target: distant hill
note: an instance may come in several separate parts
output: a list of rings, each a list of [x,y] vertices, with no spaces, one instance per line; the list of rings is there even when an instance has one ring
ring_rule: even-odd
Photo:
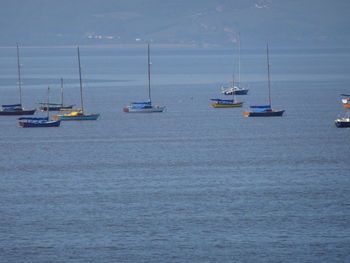
[[[144,0],[12,0],[0,0],[0,29],[1,35],[0,46],[13,45],[18,42],[24,45],[61,45],[84,44],[90,45],[109,44],[134,44],[148,42],[163,44],[206,46],[228,46],[237,41],[239,34],[245,46],[259,46],[269,41],[277,45],[298,46],[316,45],[325,46],[333,45],[346,46],[350,44],[350,1],[344,0],[292,0]]]

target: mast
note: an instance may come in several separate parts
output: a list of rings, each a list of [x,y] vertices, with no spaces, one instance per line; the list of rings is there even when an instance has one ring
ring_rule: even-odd
[[[268,43],[267,46],[267,61],[268,77],[268,88],[269,104],[271,108],[271,92],[270,77],[270,67],[269,58],[269,54]]]
[[[80,88],[80,92],[81,106],[82,111],[84,112],[83,98],[82,89],[82,84],[81,69],[80,56],[79,45],[77,48],[78,53],[78,57],[79,71]]]
[[[19,55],[19,47],[17,43],[17,59],[18,75],[18,83],[19,93],[19,97],[21,106],[22,108],[22,95],[21,80],[20,64]]]
[[[49,102],[50,94],[50,88],[48,85],[48,91],[47,95],[48,93],[47,98],[47,116],[49,120],[49,112],[51,111],[49,109],[50,105],[49,107],[50,100]]]
[[[64,103],[63,90],[63,78],[61,78],[61,102],[62,108],[64,104],[62,103]]]
[[[149,100],[151,103],[151,83],[150,68],[151,64],[150,59],[150,46],[148,43],[148,90]]]
[[[233,88],[232,92],[233,98],[233,104],[236,100],[235,97],[234,82],[234,72],[232,75],[232,84]]]
[[[240,72],[241,64],[240,62],[241,58],[240,59],[241,53],[241,46],[240,35],[239,33],[239,37],[238,50],[239,48],[238,53],[239,53],[238,60],[238,87],[240,86],[241,80],[241,76]]]

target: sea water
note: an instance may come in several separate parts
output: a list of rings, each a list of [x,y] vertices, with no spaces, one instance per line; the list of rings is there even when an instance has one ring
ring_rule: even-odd
[[[86,113],[101,113],[99,121],[63,122],[59,128],[20,129],[16,117],[0,116],[0,262],[279,262],[350,262],[350,178],[349,174],[350,150],[349,143],[350,129],[335,128],[334,120],[345,113],[340,100],[339,93],[350,93],[350,49],[290,49],[270,46],[272,106],[286,111],[282,118],[244,118],[241,113],[252,104],[268,104],[266,53],[264,49],[242,49],[240,68],[237,53],[230,49],[151,49],[151,88],[153,104],[166,105],[166,112],[151,114],[126,114],[121,110],[132,101],[148,100],[147,49],[93,48],[81,47],[84,105]],[[37,102],[46,102],[47,86],[51,87],[51,102],[60,102],[60,78],[64,79],[64,103],[80,105],[78,65],[75,48],[22,48],[20,52],[24,107],[29,108],[37,107]],[[16,52],[15,48],[2,48],[0,52],[0,104],[18,103]],[[210,98],[230,98],[220,93],[221,85],[230,81],[234,71],[236,80],[249,87],[249,95],[236,98],[244,103],[243,108],[215,109],[210,106]],[[36,116],[46,115],[37,111]]]

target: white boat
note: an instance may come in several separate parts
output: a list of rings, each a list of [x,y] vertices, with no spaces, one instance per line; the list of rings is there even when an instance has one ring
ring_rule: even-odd
[[[335,122],[336,127],[341,128],[350,128],[350,111],[348,108],[346,115],[344,117],[336,119]]]
[[[236,87],[238,86],[230,87],[226,87],[226,89],[223,85],[221,88],[221,90],[222,94],[229,95],[233,95],[233,93],[236,95],[246,95],[248,93],[249,89],[248,88]]]
[[[335,123],[336,127],[341,128],[350,128],[350,119],[349,117],[345,117],[343,118],[339,118],[335,120]]]
[[[148,43],[148,97],[149,97],[148,101],[140,102],[134,102],[130,103],[130,105],[124,108],[123,109],[124,112],[129,113],[152,113],[163,112],[166,106],[152,105],[151,94],[151,86],[150,67],[151,64],[150,59],[150,47]]]
[[[236,82],[237,85],[235,86],[232,81],[230,87],[226,87],[222,86],[221,89],[221,93],[225,95],[247,95],[247,94],[249,90],[247,87],[243,87],[241,86],[240,69],[240,55],[241,51],[240,44],[240,39],[239,37],[239,42],[238,49],[239,47],[238,55],[239,53],[238,60],[238,83]]]
[[[150,113],[163,112],[166,106],[152,105],[150,101],[147,102],[133,102],[128,106],[123,109],[124,112],[131,113]]]

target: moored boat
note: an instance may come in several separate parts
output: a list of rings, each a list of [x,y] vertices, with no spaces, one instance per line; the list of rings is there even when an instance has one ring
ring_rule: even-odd
[[[239,87],[235,86],[236,87],[228,87],[230,88],[221,87],[221,90],[222,94],[227,95],[233,95],[233,93],[236,95],[247,95],[249,90],[248,88]]]
[[[86,114],[82,111],[74,111],[69,113],[56,115],[53,116],[52,119],[57,120],[65,121],[76,120],[96,120],[98,119],[100,115],[99,113],[87,114]]]
[[[80,54],[79,47],[77,47],[78,57],[79,74],[80,86],[80,93],[81,109],[77,110],[71,110],[72,112],[64,114],[58,114],[53,116],[53,119],[56,120],[68,121],[73,120],[81,121],[82,120],[96,120],[99,118],[100,114],[98,113],[86,114],[84,111],[83,93],[83,89],[81,71]]]
[[[236,102],[233,100],[214,99],[213,99],[210,100],[214,102],[210,104],[213,106],[211,107],[218,108],[227,108],[238,107],[242,107],[243,103],[244,102]]]
[[[248,117],[279,117],[283,115],[284,111],[285,110],[276,110],[272,109],[270,105],[265,105],[261,106],[251,106],[249,107],[253,110],[243,112],[243,116]]]
[[[150,46],[148,43],[148,101],[142,102],[133,102],[128,106],[123,108],[123,111],[127,113],[159,113],[164,111],[165,107],[165,106],[154,105],[152,104],[151,95],[151,75],[150,68],[151,64],[150,59]]]
[[[24,118],[19,118],[19,125],[24,128],[44,127],[59,127],[61,121],[54,120],[50,120],[47,118],[28,118],[22,117]]]
[[[247,87],[243,87],[241,83],[241,65],[240,61],[241,53],[241,42],[240,37],[239,35],[238,48],[238,83],[237,81],[235,86],[232,82],[232,86],[230,87],[226,87],[222,86],[221,89],[222,94],[227,95],[247,95],[249,90]]]
[[[229,108],[238,107],[242,107],[243,103],[244,102],[240,102],[236,101],[236,94],[234,93],[232,93],[232,99],[230,100],[225,99],[221,99],[215,98],[217,99],[211,99],[211,101],[214,101],[211,104],[212,107],[217,108]],[[232,87],[234,87],[234,76],[233,74],[232,81]]]
[[[336,127],[341,128],[350,128],[350,119],[349,117],[345,117],[343,118],[339,118],[335,120],[335,123]]]
[[[150,113],[163,112],[166,106],[152,105],[150,101],[147,102],[133,102],[128,106],[124,108],[123,109],[124,112],[131,113]]]
[[[41,105],[39,108],[39,110],[44,111],[60,111],[70,109],[72,109],[74,105],[64,105],[63,87],[63,80],[61,77],[61,103],[37,103]]]
[[[4,105],[2,105],[2,110],[0,110],[0,115],[32,115],[35,113],[36,109],[26,109],[22,107],[22,94],[21,75],[20,65],[19,54],[19,47],[17,44],[17,60],[18,78],[19,98],[20,103],[16,104]]]
[[[243,112],[243,116],[248,117],[278,117],[282,116],[285,111],[286,110],[276,110],[272,108],[271,97],[270,73],[269,53],[268,44],[266,49],[267,53],[267,62],[268,82],[268,97],[269,103],[268,105],[254,106],[250,106],[251,110]]]
[[[14,104],[10,105],[2,105],[2,110],[0,110],[0,115],[32,115],[34,114],[36,110],[34,109],[29,110],[22,107],[22,104]]]
[[[60,104],[50,103],[49,105],[45,103],[38,103],[42,105],[38,108],[42,111],[59,111],[68,110],[66,109],[70,110],[72,109],[74,105],[62,106],[64,105]]]
[[[19,123],[20,127],[26,128],[45,127],[59,127],[61,121],[57,120],[50,120],[50,115],[48,110],[47,113],[47,117],[40,118],[26,117],[19,118]],[[48,101],[47,103],[49,104],[50,93],[50,89],[48,86]]]
[[[341,118],[336,119],[335,122],[336,127],[341,128],[350,128],[350,110],[347,110],[347,112],[345,116]]]

